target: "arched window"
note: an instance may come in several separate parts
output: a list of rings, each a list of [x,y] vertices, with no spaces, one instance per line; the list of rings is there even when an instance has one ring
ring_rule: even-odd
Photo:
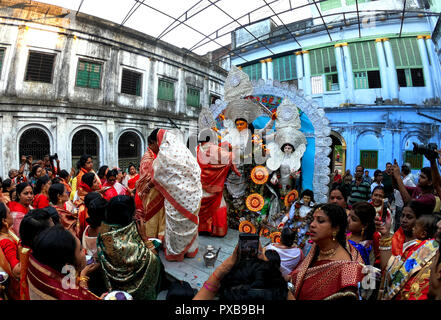
[[[42,160],[45,155],[49,155],[50,151],[50,145],[49,138],[45,131],[41,129],[36,128],[32,128],[25,131],[21,136],[19,142],[19,156],[26,155],[24,156],[32,155],[34,160]]]
[[[124,132],[120,137],[118,143],[118,165],[120,169],[126,170],[129,164],[133,163],[138,169],[141,157],[140,153],[141,147],[141,142],[139,137],[136,133],[132,132]]]
[[[92,131],[88,129],[83,129],[74,134],[72,141],[72,166],[76,168],[76,164],[77,162],[83,154],[88,154],[92,156],[93,163],[93,167],[95,171],[99,168],[99,139],[97,135]]]

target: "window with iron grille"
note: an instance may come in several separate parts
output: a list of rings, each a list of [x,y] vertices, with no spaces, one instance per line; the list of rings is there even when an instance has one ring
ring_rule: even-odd
[[[39,52],[31,51],[30,50],[28,59],[26,72],[25,81],[35,81],[40,82],[51,83],[52,82],[54,61],[55,61],[55,54],[51,54]]]
[[[398,82],[400,87],[421,87],[425,86],[422,61],[416,37],[409,37],[407,38],[395,38],[390,40],[392,50],[397,71]]]
[[[200,105],[200,90],[193,88],[189,88],[191,87],[187,88],[187,104],[188,106],[199,107]]]
[[[374,41],[365,41],[361,42],[348,43],[348,46],[350,51],[352,67],[354,75],[355,89],[381,88],[381,82],[379,68],[378,59],[376,51],[376,46]]]
[[[159,79],[158,86],[158,99],[161,100],[171,101],[175,101],[174,92],[174,82],[163,79]]]
[[[83,60],[79,60],[77,71],[76,86],[82,87],[93,88],[100,88],[101,72],[102,68],[102,64]]]
[[[311,77],[325,75],[326,91],[335,91],[339,90],[337,67],[335,53],[335,48],[332,46],[323,48],[315,49],[310,51],[310,59],[311,73]]]
[[[262,78],[262,67],[260,62],[254,64],[242,67],[242,71],[248,75],[251,81],[256,80],[258,80]]]
[[[411,167],[411,169],[421,169],[423,166],[423,155],[419,154],[414,154],[413,151],[406,151],[405,154],[405,160],[404,162],[410,163]]]
[[[360,153],[360,160],[361,158],[360,164],[366,169],[377,169],[378,167],[378,151],[366,150],[361,150]]]
[[[333,9],[338,8],[342,6],[342,4],[341,0],[325,0],[327,1],[320,2],[320,9],[324,11]]]
[[[296,63],[295,54],[290,55],[277,58],[272,60],[273,68],[273,79],[281,81],[281,82],[286,81],[297,79]]]
[[[1,75],[3,63],[5,50],[4,48],[0,48],[0,77],[1,79]]]
[[[132,71],[127,69],[123,69],[122,72],[121,89],[121,93],[129,94],[132,95],[141,96],[141,84],[142,74],[137,72]]]

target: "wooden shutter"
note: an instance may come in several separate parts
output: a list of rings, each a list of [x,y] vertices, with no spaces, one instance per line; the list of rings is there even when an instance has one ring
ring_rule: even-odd
[[[324,11],[329,10],[343,6],[341,0],[328,0],[320,3],[320,9]]]
[[[422,67],[422,62],[416,37],[410,37],[408,38],[398,38],[390,39],[395,64],[396,68],[417,68]]]
[[[158,85],[158,99],[162,100],[173,101],[174,101],[174,83],[170,81],[165,81],[167,80],[160,79]]]
[[[199,107],[200,105],[200,92],[198,89],[192,88],[187,88],[187,105],[190,106]]]
[[[316,76],[329,73],[337,72],[336,64],[335,51],[334,46],[327,47],[318,49],[314,49],[310,51],[311,76]]]
[[[361,42],[357,42],[349,43],[349,47],[351,58],[353,72],[366,71],[379,70],[378,58],[376,51],[376,46],[374,41],[365,41]]]
[[[295,59],[295,55],[290,55],[281,57],[272,60],[273,66],[273,79],[281,81],[287,81],[295,79],[297,79],[296,63]]]
[[[411,169],[421,169],[423,166],[423,156],[420,154],[414,154],[413,151],[406,151],[405,154],[405,162],[406,162],[410,163],[411,167]]]
[[[250,80],[257,80],[262,78],[262,74],[261,69],[262,67],[260,62],[258,63],[257,63],[243,67],[242,70],[245,73],[249,75]]]
[[[360,162],[362,166],[366,169],[377,169],[378,167],[378,151],[362,150],[360,152],[360,157],[361,161]]]
[[[78,64],[76,85],[81,87],[96,88],[100,88],[101,70],[102,67],[101,64],[85,61],[80,60]]]

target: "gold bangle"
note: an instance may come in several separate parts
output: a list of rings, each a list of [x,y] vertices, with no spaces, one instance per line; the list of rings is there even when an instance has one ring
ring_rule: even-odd
[[[392,241],[392,237],[387,237],[389,238],[384,238],[383,240],[383,238],[379,240],[379,245],[383,247],[386,247],[391,245]]]
[[[85,281],[83,282],[88,282],[90,278],[86,276],[81,276],[79,277],[78,278],[79,283],[80,282]]]

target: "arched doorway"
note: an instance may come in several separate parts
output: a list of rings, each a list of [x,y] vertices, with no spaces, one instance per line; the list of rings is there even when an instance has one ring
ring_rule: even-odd
[[[329,155],[330,159],[331,159],[330,164],[330,171],[332,175],[337,168],[342,176],[346,169],[346,144],[342,136],[332,130],[330,136],[332,140],[331,151]]]
[[[86,129],[82,129],[75,133],[72,139],[72,166],[76,168],[76,164],[77,162],[83,154],[88,154],[92,156],[94,170],[97,171],[100,165],[99,160],[99,139],[97,135],[92,130]]]
[[[42,160],[45,155],[49,155],[50,151],[50,145],[49,138],[45,131],[41,129],[37,128],[30,128],[23,132],[20,138],[19,143],[19,156],[26,155],[24,156],[32,155],[34,160]]]
[[[120,169],[126,170],[129,164],[132,163],[138,168],[140,163],[141,157],[140,153],[141,147],[141,141],[139,137],[136,133],[132,132],[124,132],[120,137],[118,143],[118,165]]]

